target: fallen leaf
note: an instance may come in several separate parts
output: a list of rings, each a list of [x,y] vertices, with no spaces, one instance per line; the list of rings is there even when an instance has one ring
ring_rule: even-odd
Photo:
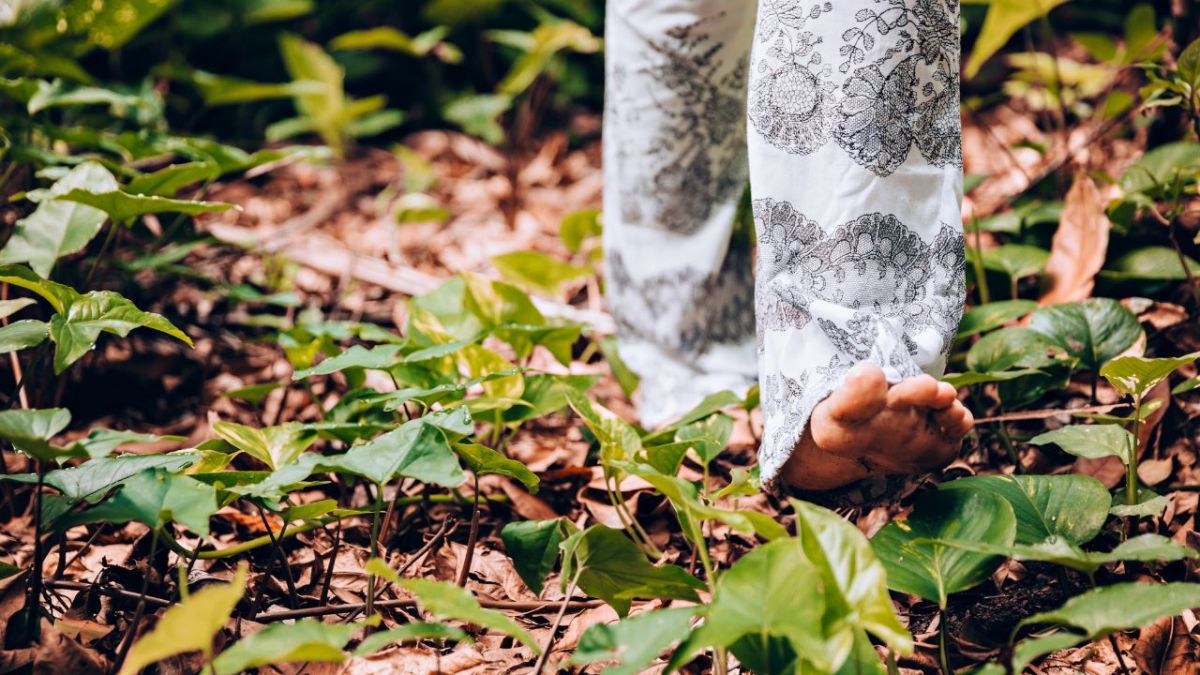
[[[1181,675],[1185,673],[1196,674],[1198,666],[1197,660],[1198,654],[1196,642],[1189,636],[1182,620],[1178,617],[1165,617],[1140,630],[1140,635],[1132,650],[1138,668],[1149,675]]]
[[[1066,196],[1060,224],[1053,237],[1050,256],[1044,268],[1044,274],[1051,281],[1039,301],[1043,306],[1087,299],[1091,294],[1096,273],[1103,267],[1111,224],[1105,214],[1106,201],[1092,179],[1081,172],[1076,177]]]

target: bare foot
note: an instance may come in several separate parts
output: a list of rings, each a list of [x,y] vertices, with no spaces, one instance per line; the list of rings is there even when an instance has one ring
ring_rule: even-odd
[[[869,476],[918,473],[939,468],[952,460],[973,424],[973,415],[958,401],[955,388],[926,374],[889,386],[881,369],[872,363],[862,363],[852,371],[843,385],[815,407],[805,434],[782,470],[782,478],[788,484],[801,490],[829,490]]]

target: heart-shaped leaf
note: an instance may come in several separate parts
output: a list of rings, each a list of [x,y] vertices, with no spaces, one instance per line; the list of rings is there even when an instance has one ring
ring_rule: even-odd
[[[689,606],[644,612],[610,624],[600,623],[590,626],[582,635],[574,652],[570,658],[570,664],[582,666],[603,661],[616,661],[602,671],[607,675],[636,675],[643,672],[664,651],[687,636],[691,629],[691,623],[697,610]]]
[[[259,429],[231,422],[222,422],[213,423],[213,431],[236,448],[245,452],[274,470],[291,463],[317,439],[318,432],[299,423],[292,423]]]
[[[1159,383],[1180,367],[1193,362],[1200,357],[1200,352],[1174,358],[1147,358],[1135,356],[1124,356],[1113,359],[1104,365],[1100,372],[1117,391],[1136,400],[1141,400]]]
[[[58,521],[57,528],[64,529],[85,523],[137,521],[157,530],[170,521],[187,527],[201,537],[209,537],[209,519],[217,510],[216,490],[211,486],[188,476],[173,475],[160,468],[142,471],[124,482],[119,490],[108,500],[86,511],[65,516]]]
[[[1050,255],[1049,251],[1035,246],[1016,244],[1008,244],[983,250],[982,261],[985,268],[992,271],[1001,273],[1014,280],[1038,274],[1043,270]]]
[[[938,490],[921,495],[907,519],[893,521],[880,530],[871,541],[877,556],[886,569],[889,589],[916,594],[945,608],[949,594],[965,590],[985,580],[1002,561],[999,556],[975,553],[934,543],[938,540],[967,540],[1008,547],[1015,540],[1016,522],[1012,507],[1004,499],[988,493],[963,490]]]
[[[539,486],[539,478],[522,463],[507,457],[497,451],[477,443],[461,441],[453,444],[453,449],[463,460],[471,471],[477,475],[495,474],[507,476],[518,480],[532,493],[537,493]]]
[[[33,213],[17,222],[12,235],[0,251],[0,263],[28,263],[33,270],[43,277],[49,276],[58,258],[80,251],[100,230],[107,217],[103,211],[83,204],[51,198],[41,201]],[[118,189],[117,181],[110,172],[97,162],[87,161],[73,168],[51,186],[48,191],[51,197],[60,197],[76,189],[86,189],[102,191]]]
[[[233,204],[225,203],[175,199],[149,195],[131,194],[118,189],[106,191],[94,191],[82,189],[73,189],[58,197],[59,200],[79,203],[106,213],[115,223],[130,223],[139,216],[160,213],[180,213],[188,215],[224,211],[234,208]]]
[[[554,257],[537,251],[521,251],[492,257],[491,262],[506,281],[553,298],[560,297],[565,283],[589,276],[593,273],[590,268],[561,261]]]
[[[704,588],[704,584],[681,568],[674,565],[654,566],[623,532],[600,525],[595,525],[568,538],[562,545],[564,555],[562,582],[565,588],[571,578],[587,594],[604,600],[622,616],[628,614],[633,598],[656,598],[698,601],[696,590]]]
[[[214,673],[240,673],[260,666],[293,663],[341,663],[348,657],[342,649],[353,635],[364,627],[359,623],[325,623],[315,619],[301,619],[293,623],[274,623],[241,639],[223,652],[212,662]]]
[[[423,608],[429,613],[440,620],[454,620],[492,629],[516,638],[537,652],[541,651],[533,637],[518,624],[501,612],[482,608],[472,593],[451,583],[420,579],[401,578],[379,558],[368,560],[364,568],[367,573],[377,575],[406,588],[414,594]]]
[[[43,461],[48,461],[62,455],[64,451],[51,445],[49,440],[65,429],[71,419],[70,412],[62,407],[46,409],[30,410],[16,409],[0,411],[0,437],[10,443],[19,450]]]
[[[1200,553],[1157,534],[1143,534],[1125,541],[1110,552],[1087,552],[1065,538],[1053,536],[1034,544],[1015,544],[1009,547],[996,546],[967,541],[956,541],[942,540],[946,545],[987,554],[1000,555],[1023,561],[1030,560],[1058,564],[1092,576],[1103,564],[1120,561],[1171,561],[1200,557]]]
[[[1056,444],[1066,453],[1085,458],[1099,458],[1116,455],[1126,466],[1130,463],[1136,440],[1132,433],[1115,424],[1084,425],[1076,424],[1043,433],[1029,440],[1030,444],[1039,445]]]
[[[818,662],[820,671],[832,670],[823,638],[822,620],[825,614],[825,603],[821,583],[796,583],[800,579],[813,580],[821,578],[820,571],[808,560],[800,539],[782,538],[755,549],[744,556],[718,579],[711,603],[703,609],[704,622],[677,649],[668,665],[668,672],[678,669],[706,647],[730,647],[745,668],[758,672],[806,672],[798,669],[793,671],[785,660],[769,658],[781,648],[774,643],[782,640],[792,662],[798,661],[801,654],[808,660]]]
[[[43,342],[49,335],[49,324],[36,320],[23,320],[13,322],[6,326],[0,327],[0,355],[33,347]]]
[[[1026,475],[1018,476],[996,475],[963,478],[945,483],[938,487],[940,491],[962,490],[987,492],[1005,499],[1012,507],[1016,520],[1015,543],[1020,544],[1033,544],[1054,535],[1076,544],[1086,543],[1098,534],[1106,519],[1111,502],[1111,496],[1103,484],[1090,476],[1076,475]]]
[[[1079,361],[1081,366],[1097,372],[1103,364],[1122,353],[1134,343],[1141,334],[1141,327],[1135,315],[1117,301],[1109,298],[1091,298],[1084,301],[1067,303],[1041,308],[1032,314],[1029,328],[1044,335]]]
[[[448,432],[458,437],[471,431],[470,416],[464,408],[435,413],[406,422],[396,429],[366,443],[354,446],[343,455],[325,458],[320,465],[331,470],[342,471],[361,476],[381,485],[398,476],[405,476],[447,487],[456,487],[464,481],[465,477],[447,437]],[[466,428],[462,427],[465,418]]]
[[[960,339],[995,329],[1010,321],[1023,317],[1036,309],[1038,305],[1034,300],[1009,300],[988,303],[972,307],[964,313],[958,328],[957,335]]]
[[[560,552],[560,544],[578,529],[569,521],[560,519],[537,521],[521,521],[509,523],[501,529],[501,538],[505,545],[505,551],[513,562],[514,567],[525,583],[535,594],[540,595],[546,577],[553,571]]]
[[[192,340],[161,315],[140,310],[129,299],[110,291],[93,291],[77,297],[60,313],[52,317],[50,324],[50,336],[57,346],[54,361],[56,373],[60,373],[90,350],[95,344],[102,331],[124,337],[135,328],[142,327],[150,328],[172,336],[191,346]]]

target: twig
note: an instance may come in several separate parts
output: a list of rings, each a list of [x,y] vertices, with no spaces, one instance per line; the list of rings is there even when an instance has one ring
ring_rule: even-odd
[[[975,424],[982,424],[1021,420],[1045,419],[1065,414],[1096,413],[1104,413],[1120,407],[1129,406],[1128,402],[1067,409],[1046,409],[1008,413],[996,416],[980,418],[975,420]]]
[[[259,614],[249,619],[257,622],[267,622],[328,615],[363,610],[366,603],[353,603],[351,604],[333,605]],[[528,612],[554,608],[557,603],[506,601],[500,601],[477,598],[481,607],[505,611]],[[414,607],[418,604],[415,599],[402,599],[398,600],[386,600],[375,603],[375,608],[386,607]],[[567,604],[568,610],[596,608],[604,602],[600,600],[574,601]]]
[[[93,591],[110,597],[138,601],[144,598],[140,594],[127,590],[103,586],[96,583],[88,583],[65,580],[48,580],[45,585],[52,588],[85,592]],[[145,604],[160,607],[166,607],[172,605],[170,601],[152,596],[144,596]]]

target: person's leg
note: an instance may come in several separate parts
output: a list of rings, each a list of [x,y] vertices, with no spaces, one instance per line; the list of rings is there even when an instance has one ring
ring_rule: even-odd
[[[723,389],[744,390],[755,378],[753,286],[750,238],[732,236],[738,204],[747,180],[745,94],[754,12],[752,3],[723,0],[609,0],[607,8],[606,47],[607,80],[604,125],[604,236],[609,304],[618,326],[621,357],[642,377],[640,412],[644,424],[651,427],[689,409],[706,395]]]
[[[963,308],[963,248],[960,209],[962,188],[958,77],[959,59],[958,6],[957,0],[760,0],[749,87],[751,189],[759,246],[756,296],[764,431],[760,460],[764,480],[778,477],[803,489],[829,489],[869,475],[912,471],[944,463],[953,456],[972,421],[950,387],[928,375],[940,375]]]

